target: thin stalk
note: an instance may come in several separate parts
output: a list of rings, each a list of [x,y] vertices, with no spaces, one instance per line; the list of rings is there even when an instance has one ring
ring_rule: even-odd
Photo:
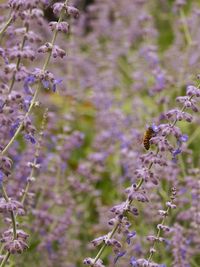
[[[2,255],[4,248],[4,247],[1,243],[0,254],[1,255]]]
[[[1,188],[3,193],[3,197],[5,198],[6,202],[9,202],[9,198],[2,182]]]
[[[15,81],[16,77],[16,73],[18,70],[19,72],[20,61],[21,63],[21,58],[20,56],[17,60],[16,65],[16,71],[13,75],[12,78],[9,88],[8,93],[10,94],[13,88]],[[26,34],[28,33],[29,29],[29,25],[30,24],[26,25],[26,31],[23,37],[23,38],[20,48],[21,52],[23,50],[26,40]]]
[[[5,23],[3,27],[0,31],[0,42],[1,42],[4,32],[5,32],[11,23],[14,17],[14,13],[15,12],[11,13],[8,19]]]
[[[11,216],[13,231],[13,238],[16,239],[17,235],[16,225],[16,221],[15,216],[13,211],[10,212]],[[9,198],[7,194],[6,189],[4,187],[3,182],[2,184],[1,188],[2,186],[3,197],[5,198],[6,202],[9,202]]]
[[[24,203],[29,190],[30,184],[30,182],[28,182],[25,189],[21,202],[23,205]]]
[[[198,127],[193,133],[190,138],[188,142],[187,141],[187,146],[189,146],[195,139],[196,141],[196,139],[200,134],[200,127]]]
[[[37,164],[37,160],[39,156],[39,152],[42,139],[42,133],[44,129],[47,116],[48,109],[46,109],[44,113],[42,122],[41,127],[40,137],[39,137],[35,153],[33,164],[29,178],[30,178],[30,179],[27,183],[23,194],[22,196],[21,203],[24,204],[25,200],[29,190],[30,186],[31,180],[35,175],[35,171],[36,169],[35,165]]]
[[[4,257],[3,261],[1,262],[0,267],[4,267],[7,262],[8,258],[9,260],[10,254],[8,251]]]
[[[31,102],[31,104],[27,112],[24,117],[24,119],[19,126],[14,135],[6,146],[1,152],[1,154],[2,156],[6,154],[8,150],[12,145],[18,136],[21,131],[23,127],[24,121],[30,114],[32,110],[32,109],[34,106],[40,89],[40,83],[35,91],[33,98]]]
[[[148,260],[148,265],[150,261],[151,260],[154,253],[155,252],[150,252],[150,254]],[[159,228],[157,233],[156,238],[159,238],[161,233],[161,228]],[[162,225],[164,225],[166,218],[166,216],[162,219],[161,224]],[[151,248],[155,249],[155,246],[157,242],[157,240],[155,240],[153,244],[153,247]],[[167,215],[170,209],[170,207],[168,207],[166,211]]]
[[[177,121],[177,117],[172,124],[172,127],[174,127],[178,120]],[[181,110],[181,112],[184,112],[186,108],[186,106],[184,105]],[[191,99],[195,96],[193,95],[189,97],[191,98],[188,99],[188,101],[193,100]],[[200,81],[197,86],[197,88],[200,88]]]
[[[24,204],[25,200],[29,190],[30,184],[30,182],[28,181],[25,188],[24,192],[22,196],[21,203]],[[30,178],[33,178],[34,176],[35,169],[36,168],[32,167],[31,174],[30,173]],[[36,164],[37,160],[35,157],[33,165],[34,164]]]
[[[180,9],[180,16],[182,21],[183,27],[184,32],[186,41],[189,47],[192,43],[192,40],[189,30],[185,16],[183,9]]]
[[[17,232],[16,223],[16,219],[13,211],[11,211],[11,217],[13,228],[13,238],[14,240],[17,239]]]
[[[107,245],[105,242],[104,244],[99,251],[96,256],[94,260],[93,264],[95,264],[102,254],[105,249]],[[109,239],[112,238],[112,237],[118,229],[118,228],[120,224],[121,223],[117,223],[111,232],[110,231]],[[141,187],[144,181],[144,180],[145,179],[141,178],[136,186],[135,191],[138,191]],[[148,168],[150,171],[151,167],[152,169],[153,163],[150,163]],[[128,206],[131,205],[131,204],[133,200],[128,200]],[[157,149],[156,154],[160,153],[159,152],[159,149]]]
[[[45,71],[49,63],[52,53],[52,48],[48,53],[48,57],[47,55],[45,62],[43,66],[43,71]],[[55,44],[56,39],[58,32],[55,28],[53,35],[51,43],[52,47],[53,49],[53,47]],[[62,10],[59,18],[58,22],[59,24],[62,20],[64,15],[64,10]],[[65,1],[65,5],[67,5],[67,2],[69,1]]]
[[[107,245],[105,242],[102,247],[100,249],[95,258],[93,262],[93,263],[92,267],[95,264],[102,254],[105,249]],[[141,178],[136,186],[135,192],[136,191],[138,191],[141,187],[144,181],[144,180],[145,179]],[[119,226],[119,223],[117,223],[113,229],[111,233],[112,233],[112,237],[114,234],[117,230]],[[149,165],[148,170],[152,169],[153,163],[152,161]],[[177,122],[177,120],[176,118],[172,124],[172,127],[174,127]],[[181,110],[182,113],[186,108],[184,105]],[[129,200],[128,202],[129,206],[131,204],[133,200]],[[156,156],[159,152],[159,148],[157,148],[156,152]],[[193,95],[188,99],[190,100],[195,96]],[[162,222],[162,224],[164,223],[165,219],[165,217]],[[160,228],[158,233],[160,236],[160,230],[161,232]],[[149,260],[150,260],[152,256],[150,254]],[[167,210],[168,212],[168,209]]]
[[[14,135],[6,146],[1,152],[2,157],[4,155],[5,155],[10,147],[14,142],[23,128],[24,122],[24,120],[23,120],[16,131]],[[36,102],[37,97],[39,93],[41,87],[41,83],[39,83],[37,89],[36,89],[29,108],[25,115],[24,119],[26,119],[30,114]],[[11,217],[13,225],[13,237],[15,240],[16,236],[16,219],[13,212],[13,215],[11,212]],[[42,70],[45,71],[50,61],[51,55],[52,55],[52,51],[53,50],[49,51],[48,56],[47,56],[44,64]],[[0,265],[0,267],[6,266],[5,265],[10,256],[10,254],[11,253],[7,252],[3,260]],[[55,28],[51,43],[53,48],[55,43],[58,31]],[[10,18],[0,33],[0,41],[3,33],[3,29],[5,31],[11,22],[12,21],[11,16]],[[2,183],[2,189],[5,199],[9,200],[8,196],[4,187]],[[64,8],[61,12],[60,17],[58,22],[61,22],[63,18],[64,14]],[[26,190],[25,188],[26,195],[27,193],[29,188],[29,184],[28,184]],[[65,3],[66,6],[68,1],[68,0],[66,0]],[[25,197],[23,197],[23,202],[25,199]]]
[[[190,262],[192,263],[192,267],[199,267],[199,264],[195,262],[195,260],[191,258]]]
[[[187,174],[186,173],[184,162],[182,154],[180,156],[180,163],[181,171],[184,179],[185,176],[186,177]]]
[[[107,246],[107,245],[105,242],[102,247],[101,247],[94,260],[93,264],[95,264],[101,256]],[[117,231],[120,224],[121,223],[117,223],[113,229],[108,235],[108,237],[109,239],[113,237],[116,231]],[[142,185],[144,181],[144,180],[145,179],[141,178],[136,187],[135,191],[138,191],[139,189]],[[128,200],[128,204],[129,206],[132,202],[132,200]]]
[[[94,260],[94,263],[96,263],[99,258],[100,258],[107,245],[105,242],[104,244],[99,251]],[[112,231],[111,231],[109,235],[109,239],[111,239],[113,237],[119,226],[119,224],[116,224]]]
[[[174,127],[178,120],[177,117],[172,124],[172,127]],[[184,105],[181,110],[181,112],[184,112],[186,108],[186,106]],[[195,96],[193,95],[187,100],[189,101]]]
[[[22,121],[15,133],[14,135],[6,146],[1,152],[1,154],[2,156],[6,154],[8,150],[14,142],[18,136],[21,131],[23,127],[24,121]],[[41,83],[40,82],[36,90],[35,91],[33,98],[31,102],[31,104],[26,114],[25,115],[24,119],[26,119],[30,114],[36,102],[37,97],[39,93],[41,85]],[[52,50],[49,51],[42,69],[44,72],[48,66],[52,54]],[[55,44],[56,38],[58,33],[57,29],[55,29],[54,32],[51,42],[52,46],[52,48]],[[64,10],[62,10],[60,16],[59,21],[57,22],[61,22],[63,18],[64,14]],[[67,5],[68,0],[64,3]]]

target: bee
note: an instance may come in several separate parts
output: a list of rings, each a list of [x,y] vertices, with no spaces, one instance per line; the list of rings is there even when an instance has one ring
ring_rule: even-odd
[[[154,127],[148,127],[148,128],[145,133],[144,135],[143,142],[144,148],[147,150],[149,150],[150,146],[150,139],[155,136],[155,132],[156,133],[153,128]]]

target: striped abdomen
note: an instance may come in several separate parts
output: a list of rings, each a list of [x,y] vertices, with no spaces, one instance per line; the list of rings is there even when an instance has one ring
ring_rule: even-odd
[[[145,149],[148,150],[149,150],[150,146],[150,140],[154,135],[155,133],[153,129],[151,128],[153,127],[149,127],[145,133],[144,135],[143,144]]]

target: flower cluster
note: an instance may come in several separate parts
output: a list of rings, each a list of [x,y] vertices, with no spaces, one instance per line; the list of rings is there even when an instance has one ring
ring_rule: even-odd
[[[135,183],[125,190],[128,196],[127,201],[112,208],[111,211],[117,216],[108,222],[113,228],[113,230],[105,236],[96,239],[91,242],[96,246],[104,242],[103,249],[109,244],[113,246],[115,252],[115,246],[116,241],[112,237],[117,230],[121,234],[122,231],[124,235],[130,234],[129,226],[130,228],[131,224],[128,220],[127,213],[130,213],[135,216],[138,216],[138,211],[135,207],[131,207],[133,201],[145,203],[150,201],[144,188],[145,184],[150,182],[155,185],[159,185],[160,181],[159,173],[160,167],[167,166],[169,165],[168,161],[170,160],[168,154],[171,155],[171,159],[176,165],[177,161],[177,155],[182,152],[182,143],[186,142],[189,138],[184,134],[182,134],[180,129],[176,125],[177,121],[181,121],[180,117],[190,116],[190,120],[185,119],[188,123],[192,121],[192,115],[184,111],[190,108],[194,111],[192,104],[188,106],[188,103],[192,103],[196,101],[195,97],[199,98],[200,88],[193,86],[188,86],[186,97],[178,97],[176,101],[183,103],[182,108],[177,115],[177,109],[174,109],[168,112],[166,112],[164,116],[169,122],[161,124],[156,128],[155,136],[150,138],[150,143],[156,146],[156,150],[154,152],[150,152],[140,157],[140,163],[141,167],[135,170],[135,177],[140,180],[137,185]],[[165,240],[160,235],[161,231],[167,232],[171,231],[169,227],[164,225],[165,218],[168,214],[170,209],[176,208],[176,206],[173,202],[176,194],[176,189],[172,189],[171,201],[166,202],[167,210],[160,210],[159,213],[163,218],[162,223],[157,225],[158,232],[157,236],[148,236],[147,240],[153,243],[148,261],[144,259],[134,260],[132,258],[131,266],[159,266],[154,263],[149,263],[154,253],[156,252],[155,247],[155,242],[162,242]],[[83,262],[90,266],[99,266],[96,261],[100,258],[97,253],[97,257],[89,264],[87,260]],[[169,142],[169,137],[174,138],[178,147],[173,146],[174,141]],[[187,99],[187,101],[180,101],[180,99]],[[191,87],[193,87],[192,93],[191,95]],[[112,242],[113,239],[115,242]]]
[[[56,79],[53,74],[48,70],[51,57],[56,58],[65,56],[65,51],[55,44],[58,31],[66,34],[69,30],[69,26],[67,22],[63,21],[65,12],[74,17],[78,17],[78,10],[71,6],[67,5],[68,0],[63,3],[57,14],[59,18],[56,26],[53,22],[48,25],[54,33],[51,42],[45,42],[50,36],[42,37],[41,32],[45,32],[47,24],[43,15],[43,10],[49,5],[48,1],[17,1],[8,1],[8,5],[2,5],[3,8],[8,9],[10,16],[1,29],[0,35],[1,55],[4,61],[2,66],[1,81],[2,94],[1,99],[1,112],[0,116],[3,127],[0,135],[1,145],[1,182],[2,196],[0,200],[0,212],[6,216],[10,216],[9,223],[9,229],[2,232],[1,266],[5,266],[11,254],[21,253],[28,248],[28,234],[19,228],[19,224],[17,221],[18,216],[25,215],[24,203],[31,205],[30,196],[34,194],[29,191],[32,184],[35,180],[40,168],[40,154],[42,143],[42,138],[47,118],[47,111],[44,112],[41,125],[41,130],[39,134],[32,114],[34,108],[40,108],[40,101],[38,96],[42,88],[51,89],[55,93],[57,85],[61,83],[62,79]],[[25,149],[20,156],[17,146],[21,133],[26,142]],[[33,71],[29,70],[41,63],[39,59],[39,53],[46,53],[42,68],[35,67]],[[17,180],[21,177],[16,175],[17,181],[12,183],[12,179],[20,166],[21,169],[19,174],[25,178],[26,184],[21,180]],[[26,158],[22,165],[22,155]],[[33,64],[33,60],[38,62]],[[46,44],[41,45],[42,41]],[[12,197],[8,197],[11,193]]]
[[[8,264],[24,267],[27,263],[31,266],[66,267],[87,265],[92,267],[115,266],[187,267],[199,265],[199,172],[199,156],[198,147],[200,130],[199,109],[200,90],[198,73],[199,61],[200,12],[198,4],[194,1],[176,0],[177,1],[117,0],[113,1],[99,0],[92,1],[4,0],[0,5],[0,159],[0,204],[1,226],[0,267],[4,267]]]

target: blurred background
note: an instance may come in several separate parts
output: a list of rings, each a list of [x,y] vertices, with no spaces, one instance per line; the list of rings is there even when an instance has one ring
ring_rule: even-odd
[[[41,144],[39,161],[40,167],[26,203],[26,216],[19,218],[19,222],[30,235],[29,248],[24,254],[11,257],[8,266],[31,267],[81,267],[85,257],[95,257],[99,248],[94,248],[91,243],[93,239],[106,234],[111,228],[107,223],[114,215],[110,212],[110,208],[126,200],[125,189],[137,181],[135,171],[141,163],[140,156],[146,152],[142,143],[144,132],[153,122],[157,125],[167,122],[164,113],[172,108],[181,107],[176,101],[176,96],[185,95],[187,85],[191,84],[196,85],[200,67],[200,4],[198,0],[183,1],[161,0],[150,1],[140,0],[78,0],[69,2],[80,10],[80,16],[77,20],[66,17],[70,25],[70,32],[67,36],[59,35],[57,42],[68,53],[64,60],[52,59],[48,69],[63,81],[55,93],[44,89],[40,94],[41,107],[35,110],[33,118],[37,135],[40,131],[44,110],[48,106],[48,118],[44,130],[45,135]],[[139,258],[148,256],[150,246],[145,237],[156,232],[156,225],[160,222],[156,212],[165,207],[165,202],[169,199],[171,188],[174,184],[178,188],[177,209],[171,213],[166,223],[174,230],[166,236],[166,242],[158,246],[153,260],[162,266],[187,267],[200,267],[200,239],[196,225],[198,219],[198,199],[199,159],[200,125],[199,114],[195,113],[192,124],[177,122],[183,133],[189,135],[189,140],[176,165],[172,163],[171,155],[167,154],[168,166],[155,169],[159,177],[159,184],[145,183],[150,201],[144,204],[136,203],[139,213],[137,217],[128,217],[132,224],[131,229],[136,230],[136,235],[129,246],[121,233],[115,235],[127,253],[114,264],[115,254],[109,246],[102,255],[105,266],[130,266],[130,260],[132,256]],[[11,153],[14,163],[14,171],[7,185],[9,194],[19,196],[30,170],[27,166],[27,161],[32,160],[35,147],[19,137]],[[33,29],[41,35],[45,42],[50,40],[51,33],[48,29],[48,22],[58,20],[50,7],[44,9],[44,26],[32,25]],[[32,64],[25,62],[24,64],[31,69],[42,66],[45,57],[37,54],[36,59]],[[20,82],[15,90],[21,90]],[[6,228],[3,221],[2,229]]]

